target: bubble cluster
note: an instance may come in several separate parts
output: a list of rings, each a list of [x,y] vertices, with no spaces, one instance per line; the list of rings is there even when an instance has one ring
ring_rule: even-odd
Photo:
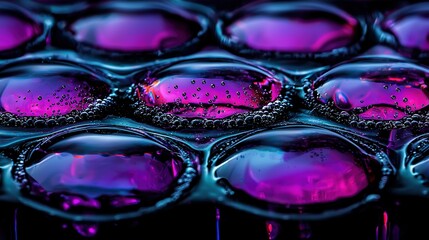
[[[131,90],[136,99],[134,105],[134,116],[141,121],[153,123],[159,126],[170,128],[186,128],[190,127],[211,129],[218,128],[231,128],[267,125],[275,122],[283,118],[288,114],[287,110],[291,107],[291,97],[293,93],[293,87],[289,86],[282,88],[283,82],[267,70],[235,60],[225,59],[195,59],[175,63],[152,72],[143,79],[140,79],[141,75],[137,75],[136,83]]]

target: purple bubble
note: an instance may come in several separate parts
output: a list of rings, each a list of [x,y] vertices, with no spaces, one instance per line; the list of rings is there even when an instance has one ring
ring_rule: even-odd
[[[378,61],[368,60],[367,62],[362,61],[341,65],[329,71],[318,78],[312,86],[317,103],[328,105],[339,111],[344,111],[349,113],[356,112],[361,119],[372,120],[399,120],[422,110],[429,105],[429,95],[426,80],[429,76],[429,72],[424,68],[411,63],[396,61],[390,61],[385,59]]]
[[[358,21],[351,16],[341,10],[327,5],[302,3],[286,3],[267,5],[256,6],[233,20],[226,28],[225,33],[235,42],[244,44],[253,49],[268,51],[297,52],[313,53],[320,52],[324,52],[350,45],[359,37],[360,27]]]
[[[140,202],[139,197],[145,196],[149,198],[157,194],[163,194],[170,189],[182,170],[182,160],[176,156],[168,149],[149,139],[117,134],[80,134],[58,142],[46,149],[40,149],[45,155],[35,163],[26,168],[26,173],[38,183],[47,193],[67,193],[63,197],[62,208],[66,210],[78,206],[82,207],[101,208],[100,197],[109,197],[110,205],[118,207],[134,205]]]
[[[363,167],[365,162],[375,160],[366,155],[355,146],[344,139],[325,130],[304,128],[294,128],[296,129],[273,130],[248,137],[238,143],[235,147],[236,151],[228,157],[215,171],[217,177],[224,178],[231,184],[233,188],[241,190],[255,198],[274,203],[301,205],[333,202],[338,200],[355,196],[368,187],[371,179],[367,174],[367,170]]]
[[[187,118],[196,118],[221,119],[236,114],[250,112],[261,108],[269,103],[274,101],[279,97],[282,86],[281,82],[269,73],[250,65],[236,62],[223,62],[220,60],[213,61],[197,60],[191,60],[172,65],[150,74],[144,82],[138,84],[137,93],[140,99],[144,101],[147,106],[165,108],[168,113]]]
[[[429,50],[429,41],[428,37],[429,31],[429,4],[424,3],[422,4],[417,4],[408,6],[397,11],[388,16],[382,23],[382,28],[387,31],[391,32],[395,37],[401,46],[409,48],[414,48],[425,51]]]
[[[152,51],[168,49],[180,46],[196,36],[200,30],[198,23],[170,13],[158,11],[147,12],[113,12],[87,16],[77,20],[68,27],[69,31],[73,34],[76,41],[88,44],[101,49],[129,52],[136,51]]]
[[[13,76],[7,76],[0,79],[0,112],[10,113],[22,117],[48,117],[65,115],[74,110],[80,111],[86,109],[89,104],[94,103],[96,99],[101,99],[106,98],[110,91],[109,87],[105,82],[97,81],[92,76],[83,74],[76,69],[59,65],[29,65],[22,68],[24,72],[18,72]]]
[[[0,43],[0,51],[10,50],[23,44],[29,41],[42,33],[42,29],[36,22],[32,21],[28,18],[19,17],[5,12],[0,12],[0,23],[1,21],[0,34],[1,38]]]

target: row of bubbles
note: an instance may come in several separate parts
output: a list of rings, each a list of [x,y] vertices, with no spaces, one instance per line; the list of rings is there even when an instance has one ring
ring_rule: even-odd
[[[396,172],[382,147],[359,137],[308,125],[290,125],[244,133],[215,142],[208,148],[194,149],[178,139],[137,129],[104,125],[68,128],[28,142],[14,152],[5,153],[4,158],[11,158],[10,163],[4,166],[5,176],[10,174],[11,178],[4,179],[3,187],[5,194],[24,204],[48,213],[75,220],[108,221],[135,217],[180,203],[212,201],[270,218],[302,220],[331,218],[338,215],[342,215],[380,199],[386,185]]]
[[[0,222],[0,239],[33,239],[32,232],[47,228],[43,224],[53,215],[52,227],[69,234],[68,238],[89,237],[118,229],[138,232],[138,239],[174,239],[237,239],[236,234],[245,239],[343,239],[374,240],[422,239],[413,230],[426,228],[424,221],[415,224],[415,214],[429,213],[427,205],[429,178],[428,162],[429,126],[426,61],[428,48],[426,33],[428,2],[407,6],[402,4],[357,10],[355,5],[314,2],[260,2],[243,6],[221,11],[187,1],[104,1],[19,0],[0,3],[0,202],[2,216],[13,215],[13,222]],[[103,235],[100,239],[122,239],[124,234]],[[12,227],[11,238],[2,228],[2,223]],[[202,230],[206,235],[191,234]],[[12,211],[13,203],[21,206]]]
[[[131,76],[132,86],[125,87],[121,92],[125,96],[119,97],[114,82],[102,72],[64,59],[34,59],[14,62],[4,65],[0,70],[0,118],[4,126],[21,127],[51,127],[69,124],[84,120],[101,119],[109,115],[124,115],[141,121],[167,127],[229,128],[234,127],[251,127],[256,123],[267,125],[285,119],[292,104],[293,88],[285,83],[289,78],[275,74],[264,68],[229,58],[202,58],[176,62],[153,70],[142,70]],[[122,111],[115,113],[113,109],[126,106]]]
[[[163,127],[176,129],[191,128],[220,129],[267,126],[288,119],[293,113],[311,110],[311,114],[324,116],[347,126],[369,129],[423,128],[429,126],[427,89],[428,70],[425,66],[402,58],[363,56],[337,65],[330,69],[312,74],[302,80],[303,88],[284,74],[267,69],[239,59],[210,57],[198,58],[169,62],[153,68],[139,70],[129,76],[127,80],[110,78],[105,72],[63,59],[36,58],[11,62],[0,67],[0,117],[3,126],[22,127],[51,127],[69,124],[83,120],[102,119],[109,115],[126,116],[141,122]],[[112,110],[121,105],[121,112]],[[120,84],[125,85],[118,90]]]
[[[337,61],[354,56],[374,45],[381,43],[397,48],[404,56],[421,59],[425,59],[427,55],[427,40],[423,37],[417,39],[414,35],[416,22],[424,33],[427,19],[425,15],[429,10],[428,4],[421,4],[405,7],[385,15],[376,13],[371,17],[358,15],[354,16],[334,6],[324,3],[307,2],[303,3],[263,3],[247,5],[233,11],[216,16],[211,10],[202,6],[180,1],[174,2],[135,2],[125,3],[108,1],[104,3],[94,3],[83,10],[66,14],[53,14],[48,18],[37,15],[12,4],[1,3],[0,18],[4,24],[2,36],[7,40],[1,42],[0,51],[2,58],[16,57],[29,51],[42,49],[44,44],[49,48],[71,49],[83,55],[107,61],[112,60],[138,62],[188,54],[200,50],[205,43],[210,42],[209,37],[216,35],[220,46],[242,56],[261,59],[271,58],[278,59],[309,59],[319,61]]]

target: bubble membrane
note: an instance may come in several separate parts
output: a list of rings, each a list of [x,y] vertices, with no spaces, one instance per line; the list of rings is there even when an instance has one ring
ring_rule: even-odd
[[[110,84],[105,81],[102,76],[90,69],[67,60],[48,58],[33,58],[35,59],[19,60],[5,64],[0,67],[0,125],[7,127],[36,128],[40,128],[60,126],[74,123],[79,121],[101,119],[108,115],[108,111],[116,104],[116,89],[111,88]]]
[[[305,84],[304,90],[306,95],[305,105],[316,113],[348,126],[364,129],[380,129],[415,128],[419,129],[429,125],[429,115],[428,110],[429,102],[427,85],[429,70],[425,67],[401,58],[391,57],[359,57],[354,60],[342,63],[323,73],[314,75],[304,80]]]
[[[286,77],[282,79],[265,69],[239,60],[224,58],[194,58],[186,60],[174,62],[152,70],[144,70],[133,77],[135,83],[131,87],[127,93],[131,96],[133,116],[137,121],[153,124],[160,127],[170,129],[182,129],[193,128],[216,129],[251,128],[269,125],[286,118],[289,114],[288,110],[292,108],[292,98],[295,92],[294,87],[284,81],[289,81]]]
[[[89,9],[65,16],[63,20],[58,22],[54,28],[53,43],[57,46],[72,49],[81,54],[115,61],[138,62],[187,54],[194,52],[200,49],[209,29],[211,12],[201,6],[189,3],[168,3],[162,2],[114,2],[98,5]]]
[[[350,133],[332,131],[328,129],[306,125],[291,125],[259,131],[236,138],[227,140],[214,147],[210,160],[211,172],[219,185],[226,189],[228,199],[223,202],[227,205],[272,219],[303,220],[318,220],[342,215],[379,199],[382,192],[394,171],[389,160],[382,147]]]
[[[159,136],[152,136],[139,129],[117,127],[109,125],[100,125],[96,127],[87,125],[68,129],[29,143],[23,148],[12,169],[13,178],[19,184],[20,190],[19,200],[32,208],[38,209],[63,218],[82,221],[109,221],[122,219],[135,218],[177,203],[182,199],[193,184],[198,174],[197,168],[198,157],[183,145],[170,139]]]
[[[320,61],[335,61],[358,54],[362,48],[366,48],[366,36],[367,28],[364,20],[357,19],[342,10],[327,4],[307,2],[275,3],[252,4],[226,14],[218,20],[216,27],[217,36],[223,46],[237,54],[248,57],[257,58],[290,59],[316,59]]]
[[[42,17],[28,11],[16,5],[5,2],[0,2],[0,19],[2,22],[2,26],[0,32],[2,39],[0,43],[0,58],[5,59],[17,57],[36,50],[42,49],[46,43],[45,39],[46,39],[49,27],[49,17],[45,16]]]
[[[419,59],[425,59],[429,58],[429,41],[426,36],[429,34],[429,3],[415,3],[417,4],[412,4],[392,12],[387,15],[380,21],[374,25],[375,29],[376,37],[386,44],[394,48],[404,56]]]

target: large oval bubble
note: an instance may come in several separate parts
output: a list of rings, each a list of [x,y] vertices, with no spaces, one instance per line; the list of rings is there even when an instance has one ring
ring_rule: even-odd
[[[415,120],[422,119],[419,114],[424,115],[429,104],[427,81],[429,74],[428,70],[424,67],[412,63],[391,59],[365,58],[360,60],[340,65],[322,75],[312,82],[311,89],[310,104],[314,105],[315,110],[325,115],[338,121],[348,123],[361,120],[377,122],[401,121],[408,121],[412,115]]]
[[[376,158],[366,153],[357,146],[338,135],[326,130],[301,127],[297,128],[265,131],[245,138],[234,145],[234,151],[223,155],[220,165],[216,167],[215,174],[218,178],[226,179],[233,189],[238,189],[255,198],[268,202],[286,205],[302,205],[328,203],[354,197],[374,183],[376,173],[374,168],[370,168],[370,163],[377,163]]]

